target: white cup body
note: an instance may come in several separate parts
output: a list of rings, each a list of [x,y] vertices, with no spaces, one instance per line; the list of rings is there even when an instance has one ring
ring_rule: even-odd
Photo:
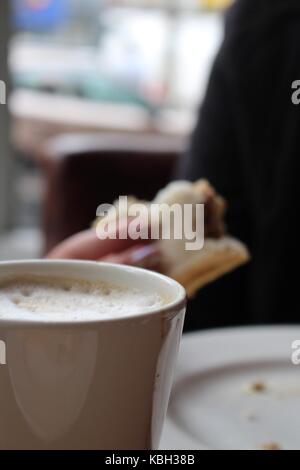
[[[162,308],[132,316],[128,315],[118,318],[76,322],[20,319],[16,320],[4,319],[0,311],[0,341],[5,347],[5,364],[0,365],[0,449],[154,449],[158,447],[169,398],[173,372],[181,336],[185,312],[185,291],[179,284],[161,275],[140,269],[102,263],[67,261],[28,261],[0,263],[0,279],[24,275],[45,276],[80,279],[90,281],[100,280],[161,293],[169,298],[169,302]]]

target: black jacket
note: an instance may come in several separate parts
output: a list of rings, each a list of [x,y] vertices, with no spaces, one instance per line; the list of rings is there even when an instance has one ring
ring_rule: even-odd
[[[187,319],[187,328],[249,323],[287,323],[300,321],[300,245],[298,235],[298,219],[300,215],[300,176],[298,170],[300,155],[300,107],[292,103],[292,82],[300,78],[300,0],[239,0],[228,12],[226,19],[225,38],[214,64],[207,92],[193,137],[190,151],[181,176],[194,180],[201,177],[208,178],[221,194],[227,198],[229,205],[227,220],[229,232],[247,242],[252,253],[253,261],[247,268],[243,268],[208,287],[190,305],[190,314]]]

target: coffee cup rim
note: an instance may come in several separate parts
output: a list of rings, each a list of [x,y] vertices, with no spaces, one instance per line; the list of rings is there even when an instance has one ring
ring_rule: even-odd
[[[17,273],[18,268],[24,268],[26,265],[29,268],[50,266],[53,268],[65,267],[92,268],[92,269],[99,268],[120,271],[124,274],[146,276],[150,278],[162,281],[165,285],[177,289],[177,294],[174,299],[162,306],[142,309],[140,313],[129,314],[118,317],[110,317],[74,320],[50,320],[46,317],[45,320],[28,318],[0,318],[0,327],[12,327],[16,326],[29,327],[77,327],[126,322],[131,321],[145,321],[155,317],[162,317],[176,315],[181,310],[185,308],[187,300],[186,292],[184,288],[181,284],[165,275],[139,267],[110,263],[85,260],[58,260],[36,259],[29,259],[31,260],[0,261],[0,279],[2,278],[1,273],[5,268],[10,269],[15,268]],[[81,278],[78,272],[78,276],[74,275],[74,280],[79,279],[86,280],[84,274]],[[59,271],[53,276],[59,278],[60,274]],[[32,271],[28,275],[36,275]],[[41,275],[46,277],[47,273]]]

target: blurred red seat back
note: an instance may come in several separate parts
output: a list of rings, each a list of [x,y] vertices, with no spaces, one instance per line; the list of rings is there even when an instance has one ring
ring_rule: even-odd
[[[96,215],[96,208],[103,203],[111,203],[121,195],[134,195],[141,199],[151,200],[159,190],[167,184],[171,179],[179,158],[183,155],[185,148],[184,139],[157,135],[68,134],[52,138],[44,144],[41,154],[41,160],[45,175],[46,185],[45,197],[43,207],[43,227],[45,238],[45,250],[47,251],[66,238],[89,227]]]

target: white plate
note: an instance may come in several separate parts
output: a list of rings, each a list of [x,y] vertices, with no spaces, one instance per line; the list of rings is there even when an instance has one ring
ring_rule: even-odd
[[[300,340],[300,326],[289,327],[260,327],[216,330],[185,335],[182,343],[168,413],[161,444],[161,449],[259,449],[269,443],[277,443],[283,449],[300,449],[300,366],[293,365],[291,360],[292,350],[291,345],[294,340]],[[267,388],[260,393],[249,389],[250,385],[261,381]]]

